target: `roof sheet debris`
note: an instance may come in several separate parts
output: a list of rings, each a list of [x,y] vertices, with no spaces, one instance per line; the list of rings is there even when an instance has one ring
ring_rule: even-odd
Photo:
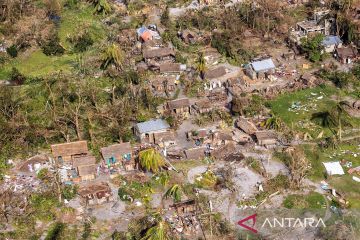
[[[343,170],[342,166],[341,166],[339,161],[335,162],[323,162],[324,165],[327,173],[329,175],[343,175],[345,174]]]

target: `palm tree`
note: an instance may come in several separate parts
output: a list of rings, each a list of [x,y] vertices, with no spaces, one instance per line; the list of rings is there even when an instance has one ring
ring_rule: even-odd
[[[162,155],[153,148],[151,148],[144,150],[140,151],[139,156],[139,161],[140,165],[148,171],[151,171],[155,173],[159,172],[162,167],[165,166],[165,161]]]
[[[345,101],[340,101],[331,109],[326,111],[315,113],[312,116],[311,120],[314,120],[321,121],[319,122],[322,127],[326,127],[330,129],[333,133],[332,127],[338,127],[338,133],[339,139],[341,142],[342,136],[342,127],[345,125],[352,125],[351,122],[350,117],[346,110],[345,111],[345,107],[350,105]]]
[[[272,115],[272,116],[263,122],[262,123],[261,125],[267,129],[271,129],[278,130],[282,127],[283,124],[281,119],[278,117],[274,115]]]
[[[111,12],[111,5],[106,1],[108,0],[88,0],[88,2],[92,3],[95,9],[95,13],[105,15]]]
[[[336,125],[338,126],[338,133],[339,139],[341,142],[342,138],[342,126],[345,125],[352,125],[351,123],[350,116],[346,110],[345,107],[350,107],[348,102],[344,101],[341,101],[337,103],[332,110],[332,112],[336,121]]]
[[[172,197],[174,202],[180,202],[181,200],[181,187],[177,184],[175,184],[169,188],[165,193],[163,197],[163,198],[167,198],[166,199],[171,197],[171,199]]]
[[[206,61],[204,57],[204,55],[202,52],[199,56],[198,61],[197,59],[197,64],[196,68],[197,70],[200,74],[201,79],[204,79],[205,75],[206,67]]]
[[[101,66],[101,67],[103,70],[107,69],[109,65],[114,65],[117,69],[121,69],[123,67],[123,63],[125,59],[125,55],[124,53],[118,45],[114,44],[112,44],[112,45],[106,48],[105,50],[102,58],[103,62]]]
[[[155,180],[159,183],[164,187],[169,183],[170,177],[168,173],[169,172],[163,171],[161,172],[160,172],[155,175],[154,176]]]
[[[170,227],[168,223],[161,217],[160,213],[156,213],[151,215],[155,222],[155,224],[146,231],[145,236],[142,237],[141,240],[170,240]]]
[[[205,188],[214,188],[218,181],[218,179],[212,170],[207,170],[207,171],[198,176],[195,180],[196,184],[200,187]]]
[[[318,123],[320,126],[328,128],[333,132],[332,127],[335,126],[336,126],[336,122],[332,115],[330,111],[326,110],[328,111],[324,111],[315,113],[312,114],[311,120],[314,121],[318,122]]]

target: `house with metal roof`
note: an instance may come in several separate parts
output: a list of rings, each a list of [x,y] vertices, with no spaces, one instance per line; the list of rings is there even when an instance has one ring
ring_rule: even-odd
[[[324,47],[325,52],[330,53],[334,52],[336,48],[341,47],[342,47],[342,43],[341,39],[337,36],[329,35],[330,36],[326,36],[322,42],[322,46]]]
[[[165,132],[170,131],[170,126],[165,120],[161,119],[153,119],[145,122],[137,123],[134,128],[134,132],[138,139],[141,143],[156,143],[156,135],[160,133],[164,133]]]
[[[258,61],[254,61],[250,63],[246,66],[246,73],[250,78],[255,79],[262,79],[266,78],[270,75],[274,73],[275,69],[276,68],[274,63],[271,58],[267,58],[269,59],[265,59]]]

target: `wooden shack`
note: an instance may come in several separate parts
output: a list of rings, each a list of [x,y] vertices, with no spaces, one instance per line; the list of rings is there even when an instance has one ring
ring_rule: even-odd
[[[94,156],[90,155],[85,155],[83,156],[79,156],[75,157],[72,161],[72,165],[73,169],[75,169],[76,172],[81,181],[86,181],[95,179],[96,169],[96,159]]]
[[[58,161],[61,164],[65,162],[66,163],[72,162],[73,159],[77,157],[86,155],[89,153],[87,143],[87,141],[75,141],[77,142],[72,142],[59,144],[55,144],[51,145],[51,148],[54,159]]]
[[[135,161],[134,163],[132,148],[130,142],[123,142],[125,143],[120,143],[101,148],[102,158],[103,156],[104,163],[108,168],[116,166],[122,166],[126,170],[132,170],[134,169]]]

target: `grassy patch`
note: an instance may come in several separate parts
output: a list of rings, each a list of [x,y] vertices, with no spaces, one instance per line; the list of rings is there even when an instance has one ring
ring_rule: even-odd
[[[80,30],[87,29],[95,42],[100,40],[105,37],[106,33],[99,16],[94,14],[94,8],[89,4],[80,4],[79,9],[68,9],[64,11],[62,15],[61,22],[59,30],[59,35],[60,41],[63,47],[68,50],[71,44],[67,41],[67,37],[78,33]]]
[[[295,209],[320,209],[325,207],[326,205],[326,200],[323,195],[320,194],[315,192],[311,192],[310,194],[306,195],[300,195],[296,194],[290,195],[286,197],[283,203],[284,208]]]
[[[317,147],[313,146],[305,145],[303,147],[306,154],[310,161],[312,166],[311,175],[309,176],[312,180],[319,181],[324,179],[324,175],[325,169],[322,162],[338,161],[345,160],[352,163],[352,167],[360,166],[360,147],[356,144],[348,143],[344,143],[339,145],[337,149],[326,149],[322,150]],[[330,176],[327,180],[328,183],[338,191],[344,193],[346,198],[350,203],[350,208],[360,208],[360,184],[352,179],[352,175],[348,174],[347,172],[349,168],[343,165],[345,175],[339,176]]]
[[[72,70],[72,66],[76,60],[75,55],[47,56],[39,49],[33,52],[26,56],[24,55],[13,60],[4,66],[0,71],[0,79],[7,79],[11,71],[12,67],[16,67],[20,72],[26,76],[36,77],[45,76],[49,74],[54,73],[61,71],[67,73]]]
[[[77,57],[75,54],[71,54],[71,45],[67,39],[70,36],[72,36],[86,29],[95,43],[101,41],[106,38],[106,33],[105,28],[99,16],[93,14],[94,8],[89,4],[79,4],[79,9],[64,9],[61,15],[61,21],[58,30],[61,45],[67,50],[63,56],[47,56],[39,49],[33,51],[29,51],[6,63],[0,70],[0,79],[8,79],[12,67],[16,67],[20,72],[26,76],[35,77],[39,77],[46,76],[50,74],[62,71],[64,73],[70,73],[73,69],[73,67],[76,62]],[[93,47],[85,55],[98,55],[98,50]]]
[[[182,171],[186,173],[187,172],[191,169],[198,166],[204,165],[204,163],[202,161],[198,160],[182,160],[180,161],[172,162],[172,164],[178,171]]]
[[[323,129],[325,134],[330,134],[329,129],[325,129],[317,125],[310,120],[313,113],[323,111],[328,109],[336,103],[329,97],[336,93],[336,89],[334,87],[326,86],[309,89],[302,90],[292,93],[288,93],[280,95],[277,99],[269,102],[271,108],[273,113],[278,116],[290,127],[295,130],[303,132],[307,132],[316,137]]]

